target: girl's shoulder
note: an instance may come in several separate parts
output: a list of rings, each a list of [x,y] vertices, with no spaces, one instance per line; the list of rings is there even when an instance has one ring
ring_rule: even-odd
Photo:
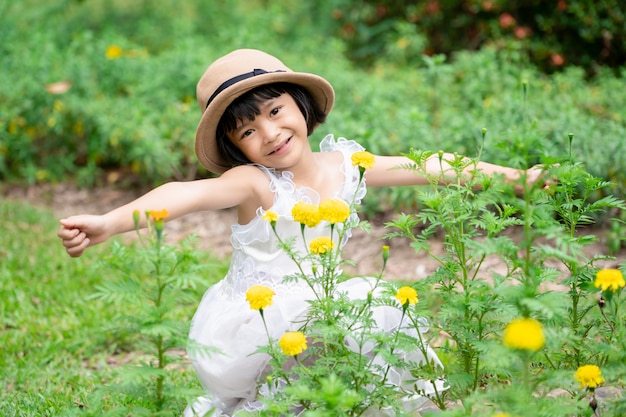
[[[271,180],[266,171],[261,166],[253,165],[241,165],[231,168],[222,174],[222,177],[228,177],[232,178],[238,183],[242,184],[246,189],[247,198],[243,202],[238,205],[238,216],[240,224],[246,224],[252,220],[256,215],[257,210],[260,206],[268,210],[272,205],[275,198],[270,186]]]
[[[234,178],[250,187],[254,190],[269,190],[268,186],[272,178],[271,174],[272,170],[256,164],[251,164],[247,165],[241,165],[230,168],[229,170],[222,174],[222,177],[227,176]]]
[[[241,165],[235,166],[229,169],[222,174],[221,175],[222,178],[227,177],[238,178],[245,182],[257,180],[261,181],[265,179],[267,182],[267,176],[264,172],[259,165],[251,164],[246,165]]]

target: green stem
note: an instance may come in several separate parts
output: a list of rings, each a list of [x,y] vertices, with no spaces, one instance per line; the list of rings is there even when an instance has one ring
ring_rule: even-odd
[[[390,355],[394,354],[395,347],[397,343],[403,320],[405,316],[406,312],[408,308],[408,302],[403,305],[402,315],[397,327],[394,337],[394,340],[390,348]],[[388,364],[387,365],[381,382],[381,386],[385,384],[388,373],[392,365]],[[417,331],[419,335],[419,327]]]
[[[419,348],[422,355],[424,357],[424,361],[432,374],[436,374],[436,368],[433,362],[429,361],[428,356],[428,352],[420,330],[420,326],[417,320],[411,315],[409,310],[408,315],[409,319],[416,330],[418,336],[419,344]],[[437,406],[440,410],[445,410],[446,408],[445,402],[443,398],[437,388],[435,381],[432,382],[435,393],[435,397],[431,399]]]
[[[163,321],[163,314],[161,310],[162,298],[165,287],[162,283],[161,274],[161,254],[162,238],[161,234],[157,234],[156,249],[156,255],[155,272],[157,283],[157,296],[155,300],[155,305],[158,315],[158,322],[160,325]],[[165,356],[163,335],[158,335],[156,341],[158,364],[158,368],[162,371],[165,367]],[[161,373],[156,379],[157,408],[162,411],[163,403],[164,375]]]
[[[610,321],[606,315],[603,307],[600,307],[600,310],[601,314],[611,329],[611,335],[610,339],[612,339],[615,333],[615,327],[614,327],[612,322]]]

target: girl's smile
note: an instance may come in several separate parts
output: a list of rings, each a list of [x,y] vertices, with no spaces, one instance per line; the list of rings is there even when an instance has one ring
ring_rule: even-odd
[[[286,141],[269,153],[268,155],[273,155],[273,154],[277,155],[281,155],[287,152],[289,147],[288,145],[292,142],[291,141],[292,137],[289,137]]]

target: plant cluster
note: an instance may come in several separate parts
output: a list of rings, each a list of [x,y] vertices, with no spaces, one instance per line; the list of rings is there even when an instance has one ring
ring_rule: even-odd
[[[144,222],[139,211],[132,213],[140,246],[133,250],[118,243],[113,244],[113,252],[101,262],[105,268],[114,272],[116,278],[97,285],[93,298],[112,304],[134,306],[133,313],[119,317],[116,325],[137,338],[139,358],[121,369],[119,383],[109,384],[103,387],[104,392],[115,393],[126,400],[125,410],[133,415],[172,415],[172,411],[197,393],[197,391],[173,384],[177,370],[183,368],[185,356],[180,354],[187,345],[188,319],[180,314],[179,305],[196,300],[193,289],[203,285],[196,253],[192,245],[193,239],[185,239],[177,248],[164,242],[165,219],[169,216],[167,210],[152,210],[146,212]],[[189,349],[202,349],[202,354],[211,354],[211,348],[188,346]],[[139,233],[142,222],[148,225],[147,234]]]
[[[356,62],[370,64],[382,53],[394,59],[418,63],[422,54],[450,54],[460,50],[475,50],[487,44],[495,45],[499,48],[518,50],[546,72],[553,72],[569,65],[584,67],[589,74],[596,73],[600,65],[618,68],[626,64],[626,50],[620,40],[626,36],[623,7],[615,0],[598,3],[588,0],[562,0],[554,2],[531,1],[527,2],[449,0],[409,1],[390,1],[366,0],[362,2],[338,1],[334,15],[339,26],[338,35],[350,46],[347,50],[348,56]]]
[[[338,268],[343,262],[338,244],[347,228],[359,225],[351,214],[355,208],[337,200],[324,201],[317,206],[298,202],[292,209],[293,220],[301,225],[302,236],[281,236],[276,231],[277,214],[269,210],[264,214],[284,249],[299,267],[300,272],[284,279],[300,280],[310,288],[313,299],[300,327],[273,341],[268,330],[268,344],[259,348],[258,354],[269,354],[270,368],[258,386],[265,407],[260,415],[347,416],[367,415],[375,410],[390,410],[403,416],[413,393],[425,395],[423,380],[434,383],[427,396],[448,416],[498,415],[527,416],[621,415],[626,408],[622,395],[626,378],[626,336],[623,289],[626,284],[620,269],[599,267],[611,258],[599,255],[587,259],[582,249],[597,239],[593,236],[579,234],[580,227],[592,222],[594,213],[611,208],[625,210],[624,202],[611,196],[592,202],[587,197],[608,184],[588,174],[571,159],[556,166],[546,166],[546,175],[557,177],[559,182],[546,189],[543,182],[529,183],[524,176],[513,185],[474,170],[475,160],[460,156],[444,161],[441,153],[413,150],[408,156],[413,163],[399,168],[412,170],[428,179],[431,184],[418,192],[423,209],[417,214],[401,216],[388,226],[397,230],[388,236],[409,238],[417,251],[425,251],[442,264],[432,276],[408,286],[381,280],[390,249],[383,246],[383,272],[372,280],[372,290],[357,300],[343,293]],[[258,311],[267,329],[263,311],[272,307],[274,292],[270,287],[255,285],[245,293],[251,308]],[[378,329],[375,314],[377,308],[398,309],[400,320],[390,329]],[[305,228],[317,226],[321,220],[330,223],[329,234],[306,242]],[[444,178],[428,173],[426,161],[434,157],[451,167]],[[440,257],[430,251],[430,239],[443,233],[446,251]],[[605,385],[616,390],[617,394],[600,404],[594,392]],[[408,384],[397,384],[388,379],[391,369],[410,376]],[[434,343],[445,365],[444,370],[428,355],[427,346]],[[371,154],[361,153],[352,160],[364,171],[371,163]],[[489,260],[495,257],[505,262],[506,270],[491,271]],[[424,317],[435,331],[427,338],[423,335]],[[305,254],[294,250],[296,239],[304,240]],[[511,230],[522,230],[519,241],[512,240]]]
[[[433,301],[421,313],[430,319],[433,327],[446,333],[447,337],[439,350],[447,353],[446,371],[451,398],[462,401],[462,407],[443,414],[453,416],[488,415],[499,412],[512,416],[559,416],[582,415],[622,415],[626,409],[626,405],[620,395],[599,407],[593,392],[602,382],[622,392],[626,378],[623,276],[618,268],[601,268],[611,258],[600,255],[587,258],[582,250],[596,240],[596,236],[584,234],[584,226],[593,222],[595,213],[611,209],[625,210],[624,202],[611,195],[592,202],[589,198],[608,183],[587,173],[580,164],[570,159],[548,169],[559,181],[548,189],[528,184],[523,177],[516,188],[476,172],[468,178],[467,171],[472,172],[473,161],[461,157],[446,161],[454,170],[447,187],[440,187],[440,177],[428,175],[425,162],[433,153],[413,150],[408,156],[415,164],[404,167],[430,179],[430,186],[418,192],[422,207],[420,213],[402,216],[388,225],[399,230],[389,235],[409,238],[416,251],[424,251],[437,259],[441,265],[433,275],[418,283],[421,292]],[[430,239],[436,236],[444,238],[445,252],[440,257],[430,251]],[[504,261],[506,269],[493,271],[490,267],[490,258]],[[567,394],[554,397],[556,390],[566,390]]]

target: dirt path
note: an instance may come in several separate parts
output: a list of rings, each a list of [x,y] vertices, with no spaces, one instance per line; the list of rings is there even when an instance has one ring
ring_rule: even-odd
[[[382,245],[390,245],[390,255],[384,276],[388,279],[418,279],[426,277],[438,267],[438,263],[424,253],[417,254],[409,245],[409,240],[396,238],[389,241],[382,238],[392,229],[385,229],[383,221],[371,224],[371,234],[358,229],[354,230],[352,238],[345,248],[343,257],[356,263],[355,267],[345,267],[346,273],[362,275],[377,275],[382,264],[381,251]],[[52,209],[55,216],[59,218],[81,213],[100,214],[132,200],[142,193],[138,191],[120,190],[113,187],[105,187],[93,189],[79,189],[68,183],[58,185],[43,185],[24,188],[12,188],[3,190],[4,197],[27,202],[35,206]],[[236,212],[232,210],[222,210],[192,214],[168,223],[166,230],[168,239],[175,241],[191,233],[196,233],[200,239],[200,248],[208,249],[220,257],[227,257],[231,252],[230,239],[230,225],[236,221]],[[504,272],[504,265],[495,257],[486,260],[484,271]],[[607,252],[602,237],[599,241],[587,247],[586,251],[589,256]],[[605,261],[605,267],[616,267],[618,263],[626,258],[626,250],[622,250],[615,261]],[[442,242],[433,241],[430,248],[436,253],[442,253]],[[564,270],[560,265],[555,264],[551,266]],[[135,234],[128,234],[129,240]],[[598,235],[603,236],[602,231],[598,231]]]

